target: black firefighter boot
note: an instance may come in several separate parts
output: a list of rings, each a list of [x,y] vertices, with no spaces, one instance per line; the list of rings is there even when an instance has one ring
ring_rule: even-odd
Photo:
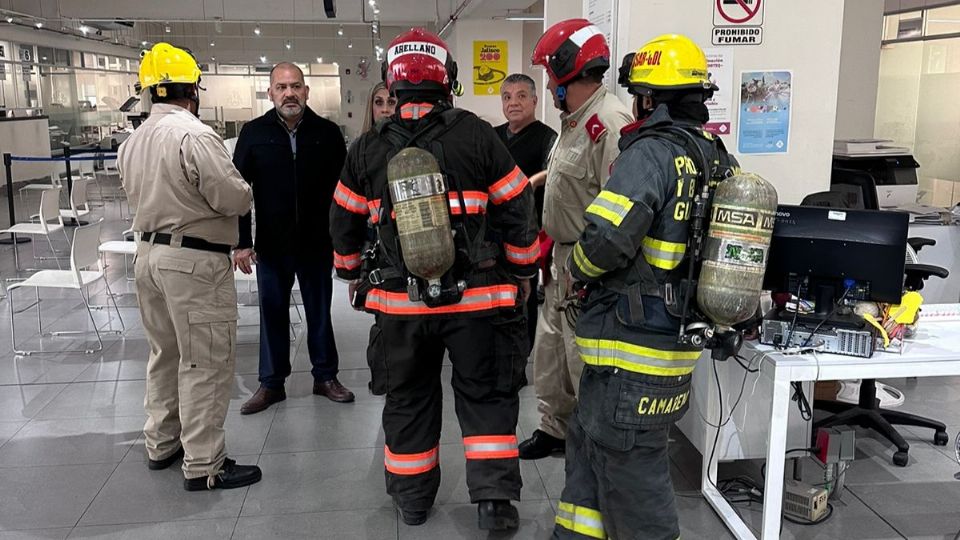
[[[478,503],[478,527],[482,530],[494,530],[499,531],[518,528],[519,524],[518,510],[507,500],[483,500]]]

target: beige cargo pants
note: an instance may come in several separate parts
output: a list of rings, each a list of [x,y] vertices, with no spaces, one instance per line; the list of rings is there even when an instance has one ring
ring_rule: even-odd
[[[552,280],[545,288],[545,299],[537,325],[533,352],[535,389],[538,399],[538,410],[541,414],[540,429],[550,435],[562,439],[566,438],[568,420],[577,403],[577,394],[583,363],[579,356],[575,341],[575,329],[569,325],[564,312],[558,310],[570,287],[567,265],[573,246],[565,246],[555,243],[553,251],[553,261],[550,269]]]
[[[183,472],[187,479],[217,475],[226,456],[224,423],[234,383],[237,318],[237,296],[231,262],[224,254],[138,242],[135,270],[136,285],[142,322],[150,349],[146,379],[145,409],[148,416],[144,429],[148,457],[153,460],[164,459],[178,450],[181,444],[184,449]]]

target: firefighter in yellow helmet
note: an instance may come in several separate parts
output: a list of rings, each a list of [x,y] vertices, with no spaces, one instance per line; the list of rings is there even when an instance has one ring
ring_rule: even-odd
[[[566,482],[558,508],[554,538],[642,538],[648,540],[674,540],[680,535],[667,450],[669,428],[688,408],[691,374],[703,348],[680,339],[682,283],[691,262],[687,245],[695,199],[707,182],[728,176],[737,166],[720,141],[702,129],[709,116],[704,102],[716,89],[708,79],[706,57],[700,48],[685,36],[667,35],[654,39],[624,61],[619,80],[635,97],[634,112],[638,120],[621,131],[620,152],[607,185],[585,211],[586,227],[573,249],[569,266],[585,298],[576,327],[576,344],[584,366],[579,389],[579,404],[571,418],[566,447]]]
[[[261,480],[259,467],[238,465],[226,456],[223,426],[234,382],[237,304],[230,250],[238,243],[238,217],[250,211],[251,189],[236,170],[220,136],[198,119],[200,69],[189,51],[160,42],[142,56],[138,82],[152,102],[149,118],[118,148],[118,169],[134,213],[133,228],[138,241],[135,267],[136,285],[142,322],[150,349],[147,368],[145,406],[148,419],[144,428],[149,470],[167,469],[182,457],[186,491],[238,488]]]

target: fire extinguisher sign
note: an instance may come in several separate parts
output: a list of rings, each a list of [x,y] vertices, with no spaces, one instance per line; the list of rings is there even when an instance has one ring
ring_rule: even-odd
[[[714,0],[714,27],[712,37],[712,44],[719,46],[758,45],[762,43],[765,0]]]

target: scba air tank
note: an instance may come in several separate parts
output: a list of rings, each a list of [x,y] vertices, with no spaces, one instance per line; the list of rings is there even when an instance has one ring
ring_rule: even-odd
[[[752,173],[743,173],[720,182],[715,191],[711,209],[711,217],[704,244],[703,261],[697,291],[697,301],[702,312],[715,324],[728,327],[747,320],[756,313],[766,267],[778,200],[776,189],[760,176]]]
[[[455,259],[454,240],[449,216],[447,186],[436,159],[430,152],[417,148],[405,148],[389,161],[387,169],[388,184],[402,251],[403,260],[408,272],[435,285],[453,264]]]

